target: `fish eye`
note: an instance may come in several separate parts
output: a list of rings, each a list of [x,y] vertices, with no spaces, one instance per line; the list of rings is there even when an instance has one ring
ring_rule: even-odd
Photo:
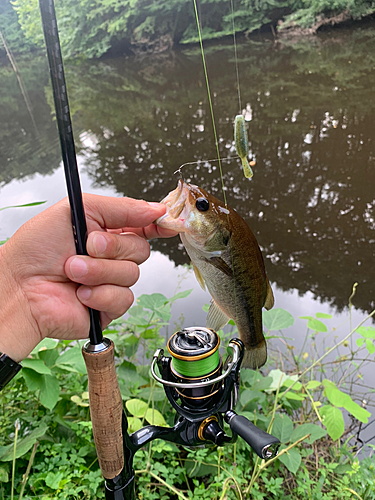
[[[197,199],[196,204],[196,208],[200,211],[207,211],[209,208],[209,203],[206,198],[201,197]]]

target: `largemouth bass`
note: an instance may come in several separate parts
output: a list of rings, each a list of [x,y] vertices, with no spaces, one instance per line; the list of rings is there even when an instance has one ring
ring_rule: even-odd
[[[183,244],[192,261],[196,278],[203,289],[207,288],[213,299],[210,306],[207,318],[207,326],[217,331],[221,328],[232,318],[236,323],[240,337],[246,348],[245,355],[242,366],[254,369],[261,367],[267,360],[267,350],[262,327],[262,308],[271,309],[274,303],[273,293],[266,275],[263,258],[256,239],[248,225],[238,213],[199,187],[179,180],[177,188],[168,194],[162,201],[167,207],[166,214],[156,220],[156,225],[178,231]]]

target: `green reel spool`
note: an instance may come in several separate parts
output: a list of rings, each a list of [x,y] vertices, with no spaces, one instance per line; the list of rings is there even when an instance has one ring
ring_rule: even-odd
[[[187,328],[175,333],[168,341],[167,347],[172,357],[170,368],[172,375],[176,382],[187,383],[194,383],[216,378],[221,374],[222,368],[222,361],[219,353],[220,339],[216,332],[208,328],[200,327]],[[207,403],[207,399],[215,396],[221,387],[221,383],[216,383],[203,387],[188,388],[177,391],[186,404],[196,407]]]

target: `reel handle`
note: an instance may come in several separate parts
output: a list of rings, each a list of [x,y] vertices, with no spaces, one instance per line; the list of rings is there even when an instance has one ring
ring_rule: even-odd
[[[267,459],[271,458],[277,455],[280,442],[277,438],[258,428],[244,416],[237,415],[234,411],[230,410],[225,413],[224,418],[229,425],[231,430],[243,438],[261,459]]]

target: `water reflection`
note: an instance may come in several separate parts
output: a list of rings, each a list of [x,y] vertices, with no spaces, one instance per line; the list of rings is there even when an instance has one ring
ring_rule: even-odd
[[[283,290],[296,289],[302,294],[308,291],[340,310],[345,306],[354,280],[362,284],[354,302],[357,307],[369,311],[374,304],[375,278],[373,259],[375,239],[374,161],[375,81],[375,30],[368,29],[349,32],[298,45],[276,44],[272,41],[244,42],[238,47],[242,105],[247,112],[251,153],[256,162],[254,179],[250,182],[244,179],[238,159],[223,164],[223,179],[230,205],[247,218],[264,252],[269,278]],[[113,187],[117,192],[138,198],[161,199],[177,183],[173,173],[182,163],[215,158],[215,148],[199,51],[194,49],[159,58],[105,60],[88,64],[68,64],[66,69],[76,134],[84,130],[77,150],[86,157],[86,169],[98,185]],[[35,139],[25,127],[27,111],[19,100],[4,113],[11,124],[12,140],[2,152],[4,164],[13,166],[1,173],[1,182],[37,171],[53,171],[59,160],[48,153],[48,162],[40,155],[50,150],[50,144],[56,137],[51,115],[45,99],[52,102],[46,80],[44,59],[29,69],[25,77],[33,94],[32,100],[38,112],[40,154],[32,155]],[[234,156],[233,121],[238,105],[232,46],[208,46],[206,52],[221,156]],[[186,168],[184,175],[221,198],[221,182],[216,163],[202,162]],[[167,254],[178,264],[187,262],[187,257],[178,248],[177,241],[157,241],[153,247]],[[2,124],[0,134],[7,137]]]

